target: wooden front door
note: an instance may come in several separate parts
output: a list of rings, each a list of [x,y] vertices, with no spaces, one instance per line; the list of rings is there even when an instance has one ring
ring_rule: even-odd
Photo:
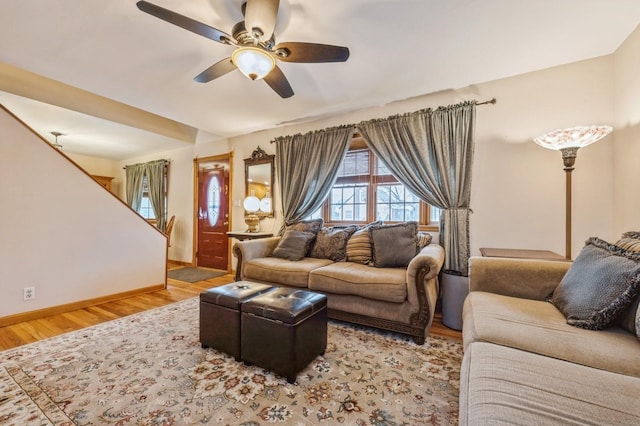
[[[229,270],[229,239],[227,235],[229,228],[229,199],[230,189],[229,185],[230,167],[230,162],[228,157],[224,160],[196,161],[197,167],[197,236],[196,265],[204,267],[225,270]]]

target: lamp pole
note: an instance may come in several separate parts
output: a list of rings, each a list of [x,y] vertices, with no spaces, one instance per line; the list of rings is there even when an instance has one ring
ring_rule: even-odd
[[[566,215],[565,234],[565,255],[566,259],[571,259],[571,230],[572,226],[571,222],[572,212],[571,213],[572,205],[572,172],[574,169],[575,160],[577,156],[578,147],[569,147],[567,148],[562,148],[561,151],[564,164],[564,168],[566,179],[566,187],[565,191],[566,195],[566,204],[565,211]]]

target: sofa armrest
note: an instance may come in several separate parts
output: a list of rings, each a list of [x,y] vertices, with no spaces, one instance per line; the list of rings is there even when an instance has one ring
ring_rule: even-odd
[[[411,316],[410,322],[412,326],[419,330],[423,330],[425,338],[432,322],[439,292],[438,275],[444,263],[444,249],[440,245],[434,244],[430,244],[425,247],[412,259],[407,268],[406,274],[407,290],[407,300],[414,312]],[[414,337],[417,344],[424,344],[424,339]]]
[[[553,292],[562,279],[572,263],[567,261],[551,261],[528,259],[498,258],[471,256],[469,263],[470,291],[484,291],[509,296],[537,300],[543,300]]]
[[[281,237],[277,236],[236,242],[233,247],[233,251],[234,255],[237,259],[236,274],[236,281],[240,281],[244,278],[243,267],[246,262],[253,259],[267,257],[271,254],[276,247]]]

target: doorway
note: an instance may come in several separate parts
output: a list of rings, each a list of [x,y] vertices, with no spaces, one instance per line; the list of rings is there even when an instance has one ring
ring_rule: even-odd
[[[227,234],[230,228],[230,217],[229,212],[231,188],[231,175],[232,153],[218,156],[194,159],[195,183],[195,194],[194,241],[195,265],[215,269],[230,271],[230,259],[229,238]]]

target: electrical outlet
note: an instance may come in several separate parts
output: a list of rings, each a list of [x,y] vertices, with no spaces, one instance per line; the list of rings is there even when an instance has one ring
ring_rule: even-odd
[[[24,301],[35,299],[36,295],[35,291],[35,287],[25,287],[23,290]]]

